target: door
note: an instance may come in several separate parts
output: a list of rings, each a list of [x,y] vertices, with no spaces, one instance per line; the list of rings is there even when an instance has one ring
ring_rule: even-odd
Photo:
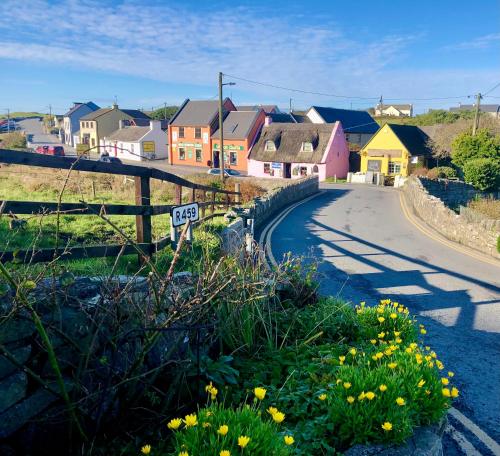
[[[219,168],[220,166],[220,164],[219,151],[213,151],[213,167],[215,168]]]
[[[287,179],[291,178],[291,163],[284,163],[284,178],[288,178]]]

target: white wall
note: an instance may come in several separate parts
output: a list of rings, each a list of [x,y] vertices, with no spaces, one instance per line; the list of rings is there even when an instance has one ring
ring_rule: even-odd
[[[307,113],[306,112],[307,117],[311,120],[312,123],[323,124],[325,123],[321,116],[312,108],[311,107]]]

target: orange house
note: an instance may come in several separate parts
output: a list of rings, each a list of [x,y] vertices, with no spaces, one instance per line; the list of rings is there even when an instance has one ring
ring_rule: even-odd
[[[186,99],[169,123],[168,131],[169,157],[169,163],[173,165],[208,166],[212,166],[214,159],[212,152],[211,136],[218,128],[219,116],[218,101],[212,100],[192,100]],[[229,111],[235,111],[236,108],[230,99],[226,98],[223,104],[225,116]]]
[[[255,141],[265,121],[265,112],[261,109],[254,111],[230,111],[224,120],[223,126],[224,148],[224,167],[246,172],[248,169],[248,158],[249,152]],[[219,159],[220,155],[220,133],[218,129],[211,135],[212,145],[213,167],[220,167]]]

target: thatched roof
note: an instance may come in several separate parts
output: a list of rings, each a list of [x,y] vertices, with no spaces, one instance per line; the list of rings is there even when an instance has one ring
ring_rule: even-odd
[[[337,124],[310,124],[280,123],[273,123],[268,126],[263,127],[260,137],[252,149],[249,158],[255,160],[262,161],[288,163],[321,163],[321,161],[333,131]],[[313,152],[308,152],[302,151],[302,145],[305,141],[313,143]],[[267,151],[265,145],[268,140],[274,141],[276,147],[276,151]]]

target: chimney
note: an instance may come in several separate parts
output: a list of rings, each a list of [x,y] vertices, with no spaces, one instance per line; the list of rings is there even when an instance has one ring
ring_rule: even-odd
[[[269,126],[272,122],[272,118],[271,116],[267,116],[266,115],[265,120],[264,126]]]
[[[112,106],[113,109],[118,109],[118,106],[116,102],[114,102]]]

